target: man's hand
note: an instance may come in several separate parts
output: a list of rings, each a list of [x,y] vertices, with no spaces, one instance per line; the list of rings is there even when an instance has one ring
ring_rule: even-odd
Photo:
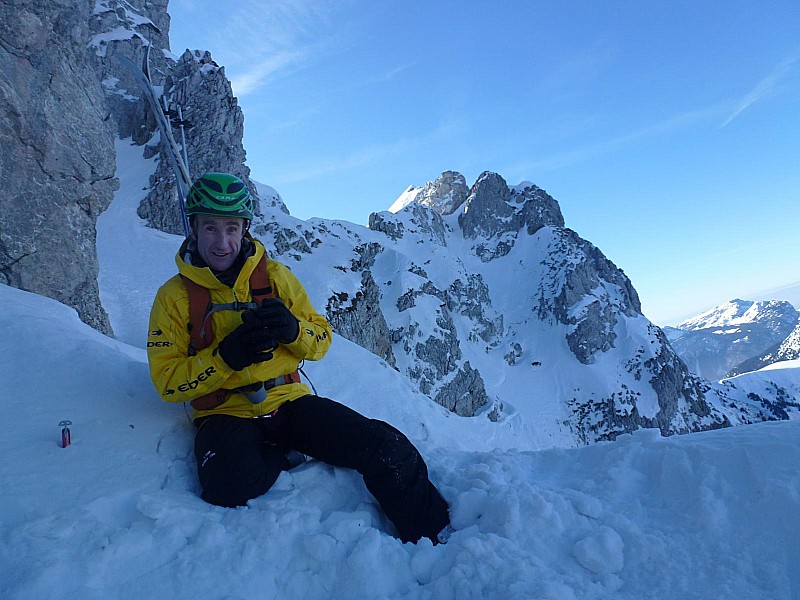
[[[280,343],[287,344],[296,340],[299,334],[299,322],[285,305],[279,298],[271,298],[263,300],[261,307],[255,311],[259,320],[277,339]]]
[[[267,330],[254,312],[248,310],[242,314],[242,324],[229,334],[219,343],[218,350],[220,355],[228,366],[235,370],[240,371],[250,365],[270,360],[273,356],[272,352],[277,346],[277,338],[275,334]]]

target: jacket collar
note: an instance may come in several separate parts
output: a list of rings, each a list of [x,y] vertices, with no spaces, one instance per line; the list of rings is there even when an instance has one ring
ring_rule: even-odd
[[[204,262],[197,251],[195,239],[188,238],[184,241],[177,253],[175,259],[179,273],[208,289],[217,289],[232,288],[238,291],[249,289],[249,279],[258,262],[265,252],[265,247],[248,232],[243,240],[242,247],[234,265],[240,265],[238,276],[229,271],[218,277]],[[232,285],[225,283],[219,279],[234,281]]]

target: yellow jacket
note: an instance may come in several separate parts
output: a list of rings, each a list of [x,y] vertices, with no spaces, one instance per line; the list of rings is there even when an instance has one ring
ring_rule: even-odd
[[[191,337],[187,327],[190,321],[189,296],[181,274],[210,290],[212,303],[249,302],[251,298],[249,278],[265,251],[260,241],[250,238],[255,245],[255,254],[246,259],[233,288],[221,283],[208,267],[199,268],[185,262],[179,251],[175,258],[180,273],[167,281],[158,291],[150,314],[147,350],[151,378],[162,399],[169,402],[187,402],[219,389],[231,390],[254,383],[266,381],[294,372],[302,360],[320,360],[330,347],[332,331],[326,319],[315,311],[302,285],[287,267],[271,259],[267,261],[267,272],[275,295],[281,299],[299,321],[300,334],[293,343],[278,346],[271,360],[255,364],[237,372],[229,367],[216,350],[220,341],[242,323],[240,311],[224,310],[212,313],[214,342],[193,356],[187,356]],[[255,405],[240,392],[229,392],[223,404],[211,410],[193,410],[194,419],[211,414],[227,414],[240,417],[254,417],[270,413],[283,403],[311,393],[304,383],[290,383],[272,388],[263,402]]]

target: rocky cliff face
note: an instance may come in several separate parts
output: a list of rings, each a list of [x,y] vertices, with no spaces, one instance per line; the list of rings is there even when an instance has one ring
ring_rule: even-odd
[[[177,202],[176,186],[170,164],[163,151],[157,126],[137,85],[125,70],[113,60],[114,54],[121,54],[141,65],[148,46],[151,79],[161,92],[163,104],[173,122],[177,124],[179,115],[183,117],[188,165],[193,178],[209,171],[233,172],[245,181],[259,206],[257,188],[249,179],[249,169],[244,163],[246,155],[242,144],[244,117],[222,67],[216,64],[208,52],[186,50],[178,57],[170,53],[167,2],[105,0],[97,3],[92,22],[94,33],[91,46],[95,48],[97,68],[107,92],[108,101],[118,126],[118,134],[122,139],[130,137],[144,147],[145,156],[161,155],[158,166],[151,178],[149,192],[137,212],[151,226],[170,233],[183,234],[183,226]],[[173,132],[178,143],[183,143],[177,126]]]
[[[544,226],[564,227],[564,220],[557,202],[538,187],[529,184],[510,189],[503,178],[495,173],[484,172],[473,186],[458,216],[458,224],[465,238],[475,241],[472,250],[483,262],[488,262],[510,252],[521,233],[532,235]]]
[[[657,427],[666,435],[723,426],[726,421],[710,407],[684,364],[673,351],[662,331],[643,318],[638,296],[629,279],[594,246],[569,229],[554,229],[540,265],[545,268],[534,296],[537,300],[534,311],[540,320],[566,325],[565,341],[572,354],[584,366],[616,359],[615,369],[633,376],[633,382],[621,382],[608,394],[593,397],[586,403],[576,398],[569,404],[578,419],[576,434],[581,440],[606,439],[644,427]],[[643,408],[647,395],[651,396],[648,409]],[[649,389],[641,389],[641,382]]]
[[[110,204],[115,189],[114,126],[91,52],[86,50],[91,38],[89,23],[95,2],[87,1],[4,2],[0,10],[0,282],[44,295],[74,307],[85,322],[106,333],[111,333],[109,321],[99,302],[94,226],[98,215]]]
[[[186,53],[175,61],[169,53],[167,0],[109,0],[49,1],[41,2],[5,2],[0,8],[0,209],[0,282],[51,297],[75,308],[83,321],[110,335],[111,327],[98,298],[95,221],[110,203],[116,188],[114,139],[132,137],[150,157],[159,151],[156,127],[137,86],[112,57],[119,52],[140,64],[146,46],[151,46],[153,78],[164,87],[168,101],[184,105],[184,119],[198,126],[189,128],[187,142],[190,163],[197,173],[209,170],[231,170],[249,182],[242,144],[243,117],[224,74],[205,53]],[[152,225],[166,231],[183,232],[167,161],[162,159],[140,213]]]
[[[387,361],[393,367],[397,367],[390,340],[390,333],[384,316],[380,309],[381,293],[370,270],[374,264],[375,258],[381,249],[377,243],[359,245],[355,247],[356,256],[350,261],[349,271],[360,275],[361,281],[358,289],[352,296],[344,291],[333,294],[328,299],[326,307],[327,318],[336,333],[354,342]]]

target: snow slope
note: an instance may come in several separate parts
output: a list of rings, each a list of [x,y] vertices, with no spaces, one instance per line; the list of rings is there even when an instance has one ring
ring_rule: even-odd
[[[160,402],[149,380],[143,343],[150,297],[171,267],[178,238],[144,229],[129,212],[138,190],[122,189],[98,226],[102,294],[121,341],[110,340],[81,323],[72,309],[38,296],[0,285],[2,336],[0,370],[6,413],[0,439],[0,479],[6,486],[0,500],[0,598],[238,598],[427,598],[666,599],[707,598],[788,599],[800,597],[800,421],[767,423],[663,439],[652,429],[580,449],[518,450],[515,430],[507,423],[457,417],[411,389],[405,380],[377,357],[337,336],[328,357],[306,369],[320,393],[343,401],[367,414],[393,422],[416,443],[426,458],[433,478],[449,501],[456,531],[446,546],[400,544],[356,474],[313,462],[281,475],[275,487],[243,509],[221,509],[200,501],[191,447],[193,431],[181,407]],[[61,419],[72,419],[72,445],[62,450],[56,443]],[[145,265],[153,278],[128,280]],[[143,167],[121,160],[119,169]]]
[[[8,416],[0,442],[0,476],[8,487],[0,502],[0,595],[5,598],[553,598],[796,598],[800,591],[797,563],[800,553],[800,421],[777,422],[663,439],[650,430],[580,449],[527,452],[492,450],[483,435],[469,435],[463,420],[407,390],[399,377],[367,352],[340,339],[311,375],[322,392],[347,400],[363,412],[392,420],[405,430],[427,456],[433,477],[451,503],[456,532],[446,546],[400,544],[356,474],[314,462],[281,476],[275,488],[245,508],[230,510],[207,505],[198,498],[191,447],[192,430],[180,407],[160,403],[148,380],[144,351],[109,339],[84,326],[73,311],[50,300],[1,286],[3,306],[2,374]],[[357,373],[355,387],[374,390],[369,399],[353,393],[351,383],[338,383],[337,374],[355,360],[371,366]],[[73,444],[64,450],[57,446],[58,421],[72,419]]]
[[[198,498],[191,449],[192,430],[179,406],[162,404],[149,384],[144,351],[104,337],[82,324],[73,311],[50,300],[1,286],[3,306],[2,375],[8,416],[0,442],[0,475],[8,487],[0,502],[0,595],[5,598],[582,598],[796,598],[800,588],[796,566],[800,553],[800,421],[770,423],[663,439],[650,430],[586,448],[532,452],[490,450],[480,435],[468,436],[454,424],[465,421],[408,392],[395,372],[382,369],[370,354],[339,338],[312,376],[317,386],[368,413],[393,420],[411,436],[428,458],[433,477],[451,503],[456,532],[446,546],[400,544],[394,537],[357,475],[314,462],[282,476],[274,489],[245,508],[230,510],[207,505]],[[378,390],[371,402],[353,395],[336,375],[354,360],[375,364],[357,374],[359,384]],[[73,444],[64,450],[56,445],[59,420],[72,419]]]

